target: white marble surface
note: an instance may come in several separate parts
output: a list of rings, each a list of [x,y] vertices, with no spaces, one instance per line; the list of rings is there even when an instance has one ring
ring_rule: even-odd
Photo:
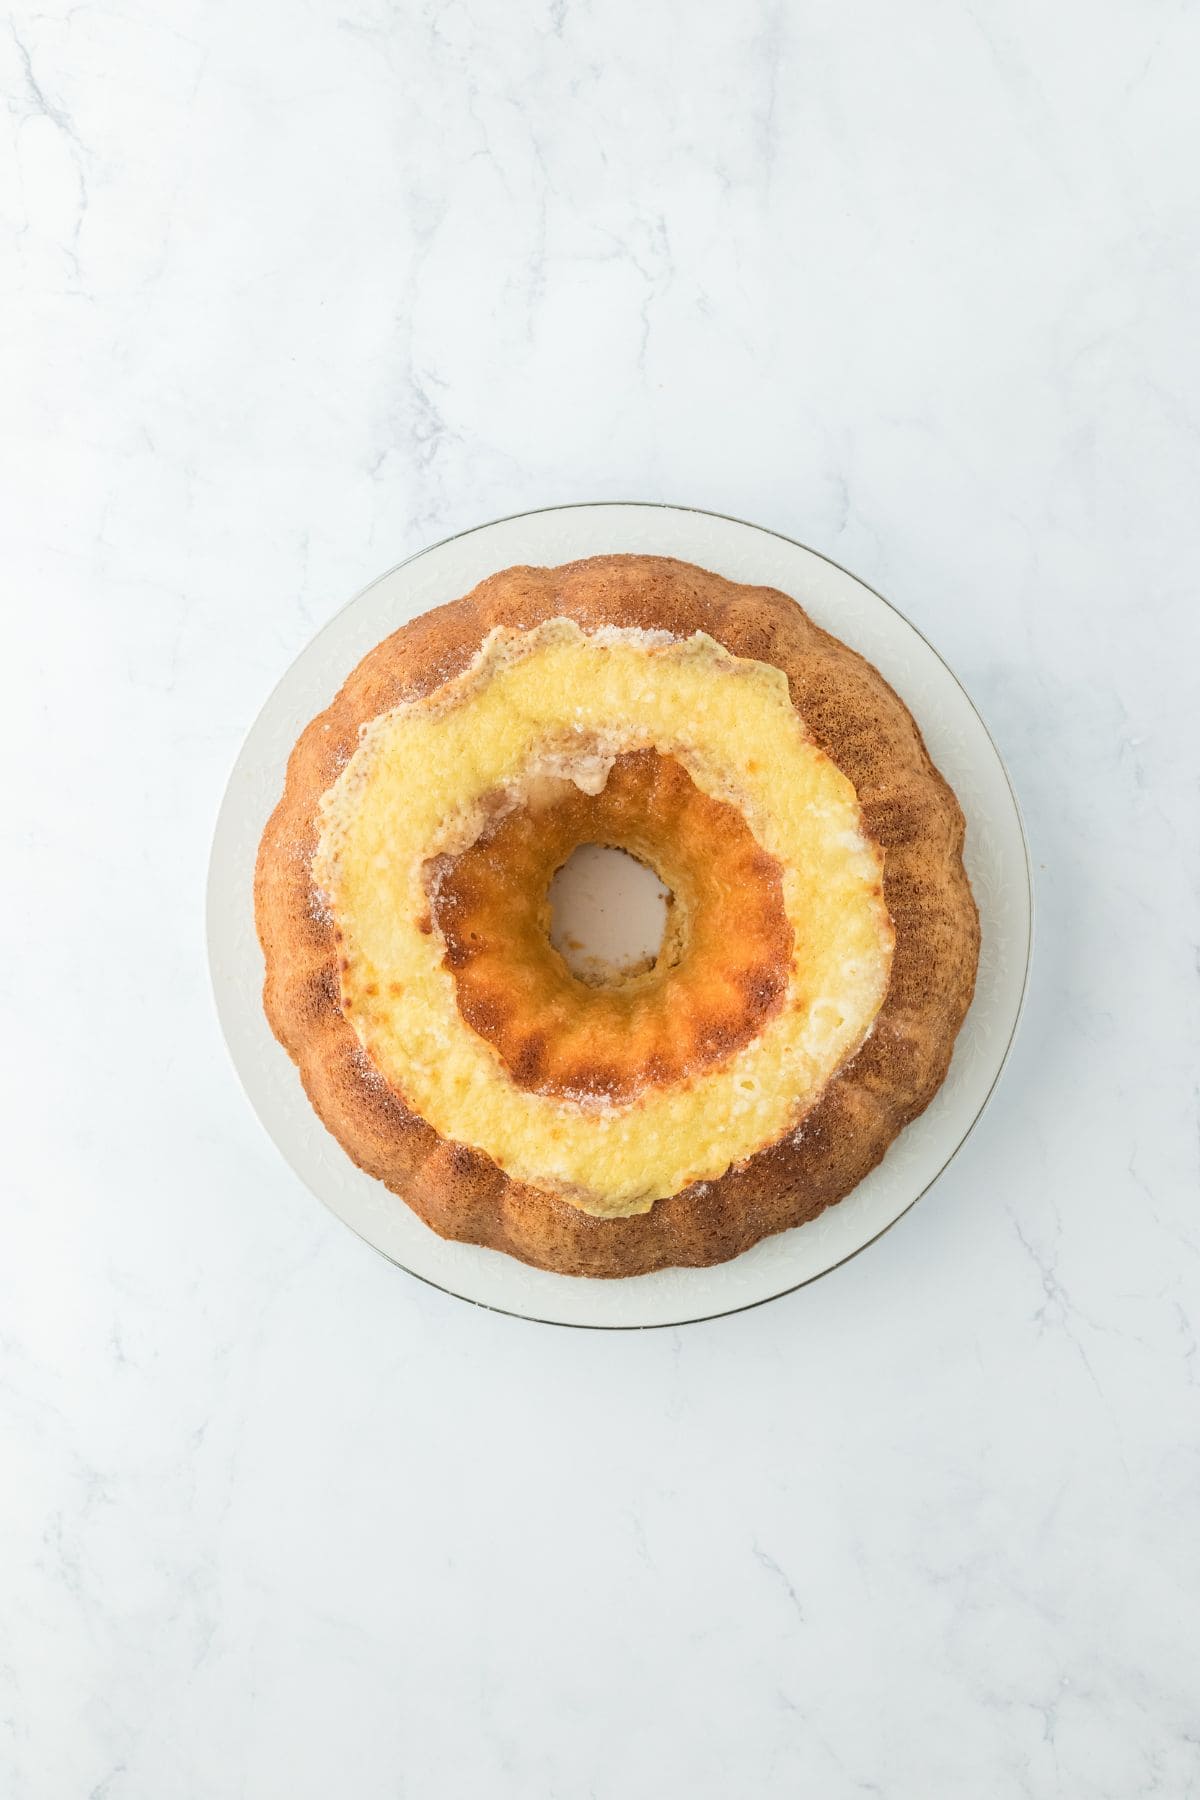
[[[1173,0],[757,4],[389,4],[380,0],[20,0],[0,33],[5,802],[3,1464],[0,1492],[0,1792],[9,1800],[274,1800],[785,1795],[1113,1799],[1200,1794],[1200,1221],[1197,1196],[1196,827],[1200,231],[1195,204],[1200,8]],[[1036,981],[1018,1054],[984,1123],[940,1185],[879,1245],[809,1290],[740,1318],[646,1337],[559,1332],[477,1312],[395,1273],[299,1190],[241,1099],[217,1035],[203,962],[202,895],[210,825],[238,741],[271,683],[318,623],[365,580],[428,540],[500,512],[595,496],[680,500],[761,520],[832,554],[898,602],[955,663],[993,723],[1026,805],[1041,891]]]

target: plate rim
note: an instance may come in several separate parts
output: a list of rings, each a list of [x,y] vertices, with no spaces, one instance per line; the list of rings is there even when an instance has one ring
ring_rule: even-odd
[[[666,501],[598,499],[528,508],[476,523],[424,545],[380,572],[338,606],[297,651],[263,699],[243,736],[227,773],[211,831],[205,887],[205,942],[210,991],[224,1047],[244,1099],[283,1162],[324,1209],[362,1242],[404,1274],[449,1297],[503,1317],[570,1330],[632,1332],[677,1329],[750,1312],[784,1298],[845,1267],[894,1228],[938,1182],[977,1129],[1009,1064],[1025,1013],[1032,977],[1036,923],[1036,895],[1028,830],[1018,794],[1005,758],[977,702],[946,658],[899,606],[833,557],[788,534],[729,513]],[[769,1294],[685,1319],[630,1321],[549,1318],[463,1293],[411,1267],[372,1239],[307,1182],[264,1121],[247,1086],[232,1043],[214,962],[214,922],[219,909],[217,857],[239,765],[259,722],[289,678],[294,667],[344,615],[373,590],[425,556],[465,538],[534,517],[606,508],[632,508],[712,519],[779,540],[837,571],[880,602],[922,643],[953,682],[983,731],[1005,783],[1020,836],[1026,885],[1026,926],[1021,984],[1009,1034],[991,1080],[968,1125],[936,1171],[889,1222],[837,1260]]]

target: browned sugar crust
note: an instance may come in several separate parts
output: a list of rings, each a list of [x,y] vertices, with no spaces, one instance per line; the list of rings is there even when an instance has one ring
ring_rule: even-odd
[[[739,811],[702,793],[676,759],[648,749],[618,755],[600,794],[585,794],[569,781],[558,782],[547,805],[525,804],[498,818],[465,853],[438,861],[431,893],[432,914],[445,939],[460,1012],[468,1024],[493,1045],[517,1085],[541,1093],[626,1100],[723,1062],[755,1037],[784,999],[794,936],[784,908],[780,865],[762,849]],[[583,842],[628,849],[656,869],[673,893],[673,912],[687,917],[683,941],[673,947],[670,926],[663,956],[653,969],[617,986],[595,988],[575,979],[550,941],[547,889],[553,874]]]
[[[979,944],[978,918],[962,862],[964,819],[953,793],[932,765],[911,715],[877,670],[815,624],[792,599],[774,590],[742,586],[675,559],[611,555],[550,569],[518,567],[499,572],[463,598],[425,614],[383,641],[362,660],[329,706],[303,732],[290,758],[284,793],[264,832],[255,875],[256,919],[266,961],[264,1004],[273,1031],[295,1060],[312,1106],[357,1164],[396,1192],[441,1236],[488,1246],[561,1273],[611,1277],[726,1261],[773,1232],[804,1223],[845,1195],[877,1164],[903,1127],[926,1107],[945,1077],[955,1039],[973,994]],[[464,668],[495,625],[523,630],[562,615],[590,630],[612,625],[687,634],[703,630],[736,655],[772,663],[786,673],[793,702],[811,735],[856,787],[866,830],[884,851],[884,895],[896,934],[889,989],[869,1039],[830,1083],[802,1128],[711,1183],[694,1185],[628,1219],[598,1219],[539,1189],[511,1179],[483,1152],[446,1140],[409,1110],[368,1060],[339,1003],[337,931],[311,881],[319,802],[355,749],[360,725],[398,704],[427,693]]]

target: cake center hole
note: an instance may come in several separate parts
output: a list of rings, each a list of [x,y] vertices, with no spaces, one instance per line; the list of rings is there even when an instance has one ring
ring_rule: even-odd
[[[552,879],[548,894],[551,913],[551,942],[576,977],[594,986],[616,981],[652,966],[663,945],[670,893],[652,869],[624,850],[586,843],[577,848]]]

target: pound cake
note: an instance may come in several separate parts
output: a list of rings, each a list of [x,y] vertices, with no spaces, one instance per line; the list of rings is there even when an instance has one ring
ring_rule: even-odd
[[[870,663],[814,624],[794,600],[668,558],[601,556],[558,568],[512,568],[398,630],[368,654],[300,738],[259,851],[254,900],[266,965],[264,1007],[318,1114],[355,1162],[394,1191],[436,1232],[566,1274],[614,1277],[730,1259],[769,1234],[802,1224],[849,1193],[938,1090],[973,992],[980,930],[962,859],[964,817],[904,705]],[[622,848],[653,869],[669,892],[666,930],[653,964],[584,981],[551,944],[549,887],[558,869],[584,843]]]

